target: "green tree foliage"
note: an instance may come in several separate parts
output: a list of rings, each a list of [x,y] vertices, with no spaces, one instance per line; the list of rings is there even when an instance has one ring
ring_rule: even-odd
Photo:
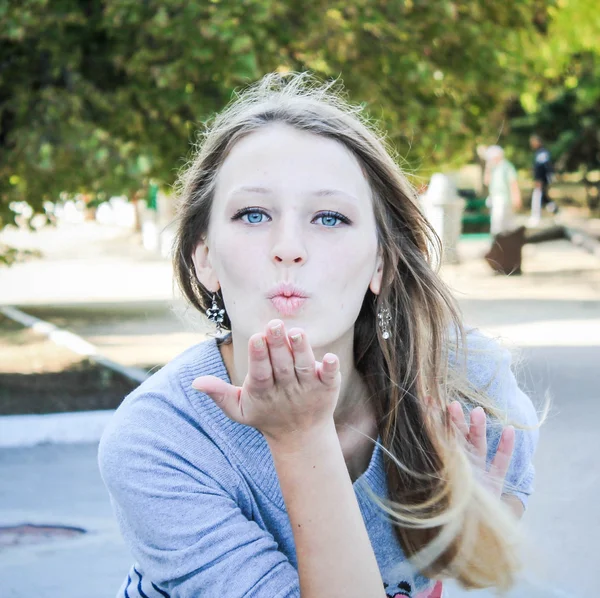
[[[62,193],[88,192],[103,197],[136,191],[152,178],[168,188],[182,164],[201,122],[229,101],[232,91],[270,71],[311,70],[323,78],[341,77],[353,100],[365,103],[375,118],[382,119],[390,138],[413,169],[427,170],[470,157],[476,138],[486,130],[491,116],[523,81],[522,64],[513,70],[524,44],[537,35],[536,20],[546,19],[546,2],[531,0],[508,3],[485,0],[307,1],[241,0],[0,0],[0,226],[8,221],[7,204],[14,200],[25,200],[38,210],[43,199],[54,200]]]
[[[548,12],[551,18],[547,33],[536,46],[526,46],[526,56],[529,62],[530,81],[517,100],[511,104],[508,111],[511,134],[507,139],[522,147],[518,160],[524,164],[529,162],[527,139],[531,133],[541,134],[553,155],[558,171],[579,172],[585,177],[588,171],[600,168],[600,11],[596,0],[561,0]]]

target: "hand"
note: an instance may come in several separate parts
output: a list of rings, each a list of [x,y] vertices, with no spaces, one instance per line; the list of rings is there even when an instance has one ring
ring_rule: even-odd
[[[330,353],[324,355],[322,363],[315,361],[313,351],[303,330],[299,328],[292,328],[287,335],[282,320],[273,320],[268,324],[265,334],[255,334],[249,339],[248,354],[248,373],[241,388],[234,386],[215,376],[203,376],[194,380],[191,386],[210,396],[221,408],[228,417],[239,423],[251,426],[261,431],[269,442],[286,442],[333,423],[333,415],[339,394],[341,379],[338,357]]]
[[[482,407],[477,407],[471,411],[470,420],[470,428],[466,423],[462,406],[459,401],[454,401],[447,407],[452,420],[467,442],[470,451],[474,457],[475,461],[483,476],[483,483],[496,497],[501,497],[505,479],[513,453],[515,442],[515,429],[511,426],[507,426],[503,429],[496,454],[488,469],[487,462],[486,415]]]

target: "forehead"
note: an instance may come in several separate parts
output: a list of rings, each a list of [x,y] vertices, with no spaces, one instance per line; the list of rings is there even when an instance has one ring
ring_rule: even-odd
[[[262,128],[244,137],[233,146],[221,167],[217,179],[217,196],[226,195],[239,186],[258,186],[276,189],[293,189],[300,192],[314,189],[335,188],[358,197],[370,199],[370,189],[358,159],[341,143],[333,139],[297,129],[285,124],[273,124]]]

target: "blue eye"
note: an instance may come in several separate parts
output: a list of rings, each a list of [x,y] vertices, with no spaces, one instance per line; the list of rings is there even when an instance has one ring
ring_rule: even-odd
[[[249,223],[253,223],[253,224],[261,222],[264,215],[265,214],[263,214],[259,212],[251,212],[246,214],[241,218],[247,217],[247,222]]]
[[[244,208],[236,213],[232,218],[232,220],[240,220],[243,222],[250,224],[259,224],[265,221],[262,217],[268,218],[268,215],[264,211],[257,208]]]
[[[321,216],[320,218],[323,225],[326,226],[330,227],[331,226],[335,226],[336,223],[339,219],[333,216]]]
[[[271,220],[271,217],[261,208],[248,207],[240,210],[232,217],[232,220],[240,220],[246,224],[257,225]],[[347,224],[351,224],[350,220],[340,213],[331,211],[325,211],[315,216],[312,222],[317,224],[320,219],[320,224],[325,227],[334,228],[338,227],[340,223]]]
[[[339,222],[346,224],[350,224],[349,219],[337,212],[327,211],[329,212],[324,212],[315,217],[315,220],[321,220],[321,224],[326,227],[332,228],[337,226]]]

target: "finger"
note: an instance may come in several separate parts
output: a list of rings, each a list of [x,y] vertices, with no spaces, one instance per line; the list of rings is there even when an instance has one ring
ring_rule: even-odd
[[[296,376],[299,381],[306,380],[312,380],[315,378],[316,364],[313,352],[309,342],[303,330],[299,328],[293,328],[288,332],[288,336],[292,351],[293,360]]]
[[[459,401],[453,401],[448,407],[448,409],[451,419],[465,439],[467,438],[468,434],[468,427],[465,418],[462,405]]]
[[[273,375],[273,378],[276,384],[288,384],[296,380],[296,376],[294,368],[294,363],[291,350],[288,343],[284,325],[281,320],[272,320],[268,323],[266,337]]]
[[[468,440],[471,445],[473,453],[480,459],[485,460],[487,455],[486,422],[486,414],[482,407],[477,407],[471,411],[469,432],[468,436]]]
[[[240,407],[240,399],[241,388],[236,387],[215,376],[203,376],[195,379],[192,383],[193,388],[209,396],[223,411],[232,420],[242,423],[243,418]]]
[[[251,386],[255,388],[262,389],[273,386],[274,381],[269,352],[265,338],[262,334],[256,334],[250,337],[248,347],[248,380]]]
[[[326,353],[323,358],[323,362],[317,368],[319,378],[324,385],[331,388],[334,388],[340,384],[341,377],[338,357],[331,353]]]
[[[515,429],[511,426],[507,426],[502,432],[496,454],[490,466],[488,474],[491,483],[495,490],[500,494],[504,485],[504,481],[506,477],[509,468],[513,453],[515,444]]]

